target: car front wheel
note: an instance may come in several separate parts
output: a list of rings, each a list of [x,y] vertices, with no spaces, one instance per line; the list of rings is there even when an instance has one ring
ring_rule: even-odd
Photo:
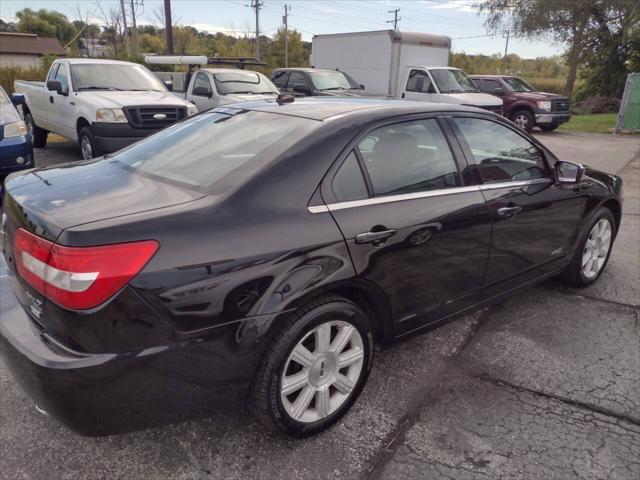
[[[519,110],[514,113],[511,118],[512,122],[519,128],[529,133],[533,130],[535,119],[533,115],[530,111],[526,110]]]
[[[79,133],[78,141],[80,148],[81,155],[83,160],[89,160],[93,158],[99,157],[101,155],[97,146],[96,141],[91,128],[87,126],[82,128]]]
[[[579,287],[590,285],[598,279],[608,262],[612,248],[616,226],[614,218],[610,210],[605,207],[601,207],[592,218],[583,232],[571,263],[565,272],[565,277],[570,284]]]
[[[344,298],[332,295],[319,298],[301,308],[280,327],[267,348],[254,382],[249,407],[256,418],[268,427],[297,436],[311,435],[327,428],[346,413],[358,397],[368,377],[373,355],[372,335],[364,312],[357,305]]]
[[[33,117],[31,113],[25,113],[24,117],[27,128],[31,136],[34,147],[39,148],[44,148],[47,142],[48,132],[35,124]]]

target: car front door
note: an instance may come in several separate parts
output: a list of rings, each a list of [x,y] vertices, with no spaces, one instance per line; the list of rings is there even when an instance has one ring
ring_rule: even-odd
[[[202,71],[197,73],[194,79],[191,95],[188,100],[195,104],[199,111],[201,112],[214,106],[212,101],[213,91],[213,87],[208,74]]]
[[[448,141],[445,132],[447,127],[440,118],[414,118],[378,126],[356,139],[344,158],[333,167],[322,186],[322,195],[328,209],[343,232],[357,273],[380,287],[390,301],[395,323],[395,334],[400,335],[437,321],[470,306],[480,298],[482,281],[489,253],[491,224],[490,213],[482,194],[477,187],[464,185],[457,162],[462,156],[459,146]]]
[[[287,93],[296,96],[305,96],[308,94],[301,90],[303,89],[308,92],[310,91],[310,86],[308,82],[304,73],[297,71],[291,71],[287,85]]]
[[[586,205],[586,197],[579,185],[568,185],[555,182],[545,151],[516,129],[485,117],[453,116],[450,121],[465,152],[469,169],[464,176],[482,184],[481,189],[490,207],[493,218],[492,245],[485,281],[485,298],[492,297],[553,272],[563,265],[572,253],[580,219]]]
[[[430,76],[425,70],[415,69],[411,69],[406,79],[405,90],[403,93],[402,98],[409,100],[429,101],[433,100],[434,95],[436,92],[434,85]]]
[[[77,134],[75,120],[75,94],[72,93],[69,68],[65,63],[60,63],[58,67],[53,74],[52,78],[60,81],[62,88],[62,93],[58,93],[50,90],[48,100],[50,104],[49,109],[50,114],[48,118],[49,123],[54,127],[51,129],[68,138],[74,139]]]

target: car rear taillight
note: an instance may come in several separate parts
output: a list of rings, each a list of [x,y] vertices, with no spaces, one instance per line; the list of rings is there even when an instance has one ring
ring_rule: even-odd
[[[153,240],[88,247],[70,247],[58,245],[35,235],[19,227],[14,234],[14,252],[18,274],[41,294],[61,306],[72,309],[89,309],[99,305],[108,299],[138,274],[158,249],[159,244]]]

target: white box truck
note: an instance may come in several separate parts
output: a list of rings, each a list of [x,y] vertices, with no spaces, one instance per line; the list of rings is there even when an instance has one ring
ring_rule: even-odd
[[[412,100],[469,105],[475,106],[498,113],[502,113],[502,99],[479,91],[472,80],[461,70],[448,66],[451,39],[443,35],[415,32],[402,32],[394,30],[318,35],[313,36],[311,62],[314,68],[335,69],[346,72],[358,82],[365,85],[365,91],[373,95],[386,95],[392,98],[399,98]]]

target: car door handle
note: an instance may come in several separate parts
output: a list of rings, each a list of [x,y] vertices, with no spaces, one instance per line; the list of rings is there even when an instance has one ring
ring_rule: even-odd
[[[49,97],[49,101],[52,105],[54,102],[53,96],[51,96]]]
[[[497,212],[498,216],[502,218],[511,219],[515,218],[520,211],[522,211],[522,207],[518,206],[513,206],[509,207],[502,207],[497,210]]]
[[[396,233],[395,230],[390,229],[392,230],[373,231],[362,233],[355,236],[355,243],[360,244],[372,243],[377,246],[384,244],[387,239]]]

